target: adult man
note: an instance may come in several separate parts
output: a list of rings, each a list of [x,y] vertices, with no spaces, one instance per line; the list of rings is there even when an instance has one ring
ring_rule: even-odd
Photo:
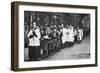
[[[40,45],[40,39],[41,35],[40,34],[40,30],[38,26],[37,27],[36,23],[33,23],[33,25],[31,25],[31,28],[28,34],[29,40],[29,53],[28,58],[29,56],[29,61],[35,61],[39,60],[40,56],[40,47],[39,49]]]

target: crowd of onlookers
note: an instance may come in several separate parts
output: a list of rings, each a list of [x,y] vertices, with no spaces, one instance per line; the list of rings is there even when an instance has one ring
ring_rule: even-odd
[[[48,26],[41,29],[41,28],[38,27],[36,23],[32,23],[34,24],[30,25],[30,28],[27,32],[25,29],[25,33],[24,35],[25,41],[24,39],[25,43],[25,48],[27,47],[29,48],[28,57],[29,59],[27,60],[32,61],[37,61],[47,57],[51,55],[52,55],[58,51],[59,51],[64,48],[67,47],[71,47],[76,42],[80,43],[82,41],[83,37],[83,29],[78,26],[76,27],[73,25],[66,24],[62,24],[59,26],[54,25],[52,26]]]

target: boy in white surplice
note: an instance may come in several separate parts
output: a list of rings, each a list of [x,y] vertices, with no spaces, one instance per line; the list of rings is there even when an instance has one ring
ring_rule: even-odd
[[[40,34],[40,30],[38,26],[37,27],[36,23],[32,23],[34,24],[31,26],[33,26],[30,30],[28,34],[29,40],[29,55],[28,56],[30,61],[33,61],[31,60],[35,61],[39,60],[40,56],[40,39],[41,35]]]

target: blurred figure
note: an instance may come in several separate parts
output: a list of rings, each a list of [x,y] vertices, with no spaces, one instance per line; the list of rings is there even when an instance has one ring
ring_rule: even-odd
[[[68,35],[69,42],[69,46],[72,46],[74,42],[74,28],[71,24],[69,27],[68,33],[69,31],[69,37]]]
[[[82,29],[78,27],[78,31],[77,40],[79,43],[82,41],[83,37],[83,30]]]
[[[40,57],[40,47],[39,49],[40,45],[40,39],[41,35],[40,34],[40,30],[38,26],[37,27],[36,23],[33,23],[31,26],[31,28],[28,34],[29,42],[29,53],[28,58],[29,56],[29,61],[38,61]]]
[[[67,30],[64,26],[64,24],[61,25],[62,37],[62,46],[64,49],[66,41],[67,40],[66,36]]]
[[[24,25],[24,38],[25,42],[24,43],[24,47],[27,48],[29,43],[29,40],[27,35],[28,33],[28,26],[26,25]]]

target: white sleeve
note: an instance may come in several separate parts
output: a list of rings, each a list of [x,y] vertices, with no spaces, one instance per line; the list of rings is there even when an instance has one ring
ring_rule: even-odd
[[[82,39],[83,37],[83,29],[82,31]]]
[[[36,34],[39,39],[41,38],[41,35],[39,30],[36,30]]]
[[[31,29],[28,34],[28,38],[32,33],[31,32]]]

